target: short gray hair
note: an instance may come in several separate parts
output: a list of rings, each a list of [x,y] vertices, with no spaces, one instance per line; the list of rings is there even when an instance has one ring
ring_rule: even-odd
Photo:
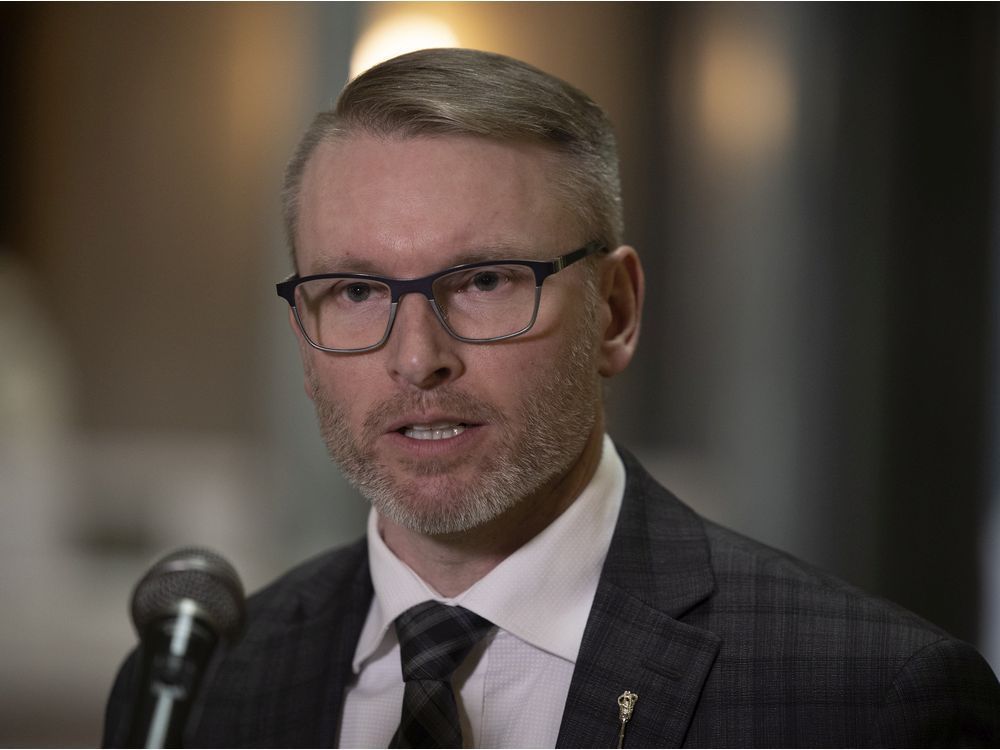
[[[286,169],[282,196],[285,227],[290,250],[294,260],[300,184],[308,161],[318,145],[357,132],[376,136],[469,135],[504,141],[516,141],[540,144],[563,156],[557,184],[569,206],[588,233],[587,240],[599,240],[612,249],[622,243],[623,223],[617,147],[612,125],[603,110],[579,89],[526,63],[499,54],[460,48],[424,49],[393,58],[364,72],[345,87],[332,109],[319,113],[302,137]]]

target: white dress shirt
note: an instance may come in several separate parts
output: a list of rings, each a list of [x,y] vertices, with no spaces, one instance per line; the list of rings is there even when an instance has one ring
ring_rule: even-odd
[[[453,676],[465,747],[555,747],[575,662],[624,494],[625,469],[610,439],[605,435],[601,459],[593,477],[579,497],[555,521],[462,594],[452,598],[442,597],[390,551],[379,535],[375,511],[369,515],[367,531],[369,561],[375,594],[354,655],[353,667],[357,680],[347,688],[339,741],[341,747],[387,747],[399,723],[404,689],[398,643],[392,621],[410,607],[431,599],[451,605],[461,605],[498,626],[469,655]]]

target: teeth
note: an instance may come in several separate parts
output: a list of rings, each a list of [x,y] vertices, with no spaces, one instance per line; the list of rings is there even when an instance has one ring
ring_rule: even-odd
[[[438,440],[452,438],[464,432],[466,428],[464,424],[442,423],[428,425],[412,425],[404,428],[403,434],[407,437],[419,440]]]

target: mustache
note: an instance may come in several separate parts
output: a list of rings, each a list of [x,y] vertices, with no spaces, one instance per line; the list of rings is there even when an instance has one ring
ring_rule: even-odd
[[[385,431],[388,425],[407,415],[429,412],[444,412],[458,416],[470,422],[499,424],[506,423],[507,419],[497,407],[474,397],[458,388],[443,386],[431,392],[407,393],[396,394],[378,403],[370,410],[363,423],[365,434],[373,437]]]

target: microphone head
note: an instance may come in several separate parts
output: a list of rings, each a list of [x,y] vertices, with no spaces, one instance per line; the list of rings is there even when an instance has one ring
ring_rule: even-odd
[[[236,636],[242,627],[245,615],[243,586],[234,568],[221,556],[209,550],[197,547],[184,547],[168,554],[152,566],[135,587],[131,601],[131,615],[136,630],[141,635],[150,624],[163,618],[176,615],[183,600],[192,600],[197,607],[197,617],[204,619],[223,639]]]

